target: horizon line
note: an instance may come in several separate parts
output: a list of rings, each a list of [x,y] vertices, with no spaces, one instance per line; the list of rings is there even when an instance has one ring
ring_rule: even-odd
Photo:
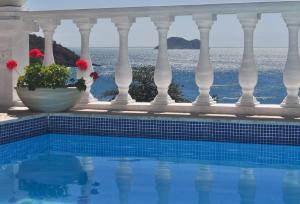
[[[117,46],[92,46],[89,48],[120,48]],[[241,46],[242,47],[236,46],[236,47],[234,46],[230,47],[229,45],[228,47],[222,46],[214,46],[209,48],[245,48]],[[143,46],[133,46],[131,47],[127,47],[130,48],[144,48],[155,49],[155,47]],[[259,47],[254,47],[254,49],[257,48],[289,48],[287,47],[263,47],[257,46]],[[71,49],[72,48],[79,48],[82,46],[66,46],[66,47]],[[199,50],[197,49],[176,49],[179,50]],[[171,50],[173,49],[168,49]],[[175,48],[174,50],[176,50]],[[300,47],[299,48],[300,50]]]

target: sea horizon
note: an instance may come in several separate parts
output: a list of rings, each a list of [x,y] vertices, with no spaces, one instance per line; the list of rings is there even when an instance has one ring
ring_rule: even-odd
[[[119,47],[117,46],[90,46],[91,49],[96,48],[118,48],[119,50]],[[254,47],[254,49],[266,49],[271,48],[269,49],[276,48],[288,49],[288,47],[279,47],[275,46],[273,47]],[[155,49],[155,46],[151,47],[147,46],[134,46],[130,47],[129,45],[129,49],[134,48],[140,48]],[[225,47],[219,46],[212,47],[214,46],[210,47],[211,48],[233,48],[231,49],[238,48],[245,48],[243,47],[238,47],[238,46],[236,47],[232,46],[234,47],[225,46],[227,47],[223,46]],[[72,48],[79,49],[82,47],[80,46],[67,46],[67,48],[72,49]],[[171,50],[200,50],[198,49],[168,49]],[[300,50],[300,45],[299,48]]]

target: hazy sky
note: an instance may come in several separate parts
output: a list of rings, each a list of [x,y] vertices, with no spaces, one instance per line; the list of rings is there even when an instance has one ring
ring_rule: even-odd
[[[137,6],[173,5],[201,4],[214,3],[241,2],[260,2],[263,0],[174,0],[114,0],[110,1],[106,0],[45,0],[41,1],[35,0],[28,0],[27,7],[30,10],[46,10],[84,8],[122,7]],[[257,27],[255,37],[255,47],[287,47],[288,41],[288,33],[284,22],[280,14],[264,14]],[[216,47],[239,47],[243,46],[243,33],[240,25],[235,15],[219,15],[217,21],[214,25],[211,34],[211,46]],[[131,30],[128,44],[132,47],[154,47],[157,43],[157,33],[155,27],[149,18],[138,18]],[[93,29],[91,40],[91,46],[96,47],[113,47],[118,45],[118,34],[115,27],[110,20],[100,19]],[[174,36],[183,37],[187,39],[192,39],[199,38],[199,32],[191,17],[176,17],[176,20],[173,24],[170,30],[169,37]],[[70,21],[63,21],[61,26],[59,26],[54,38],[60,43],[66,46],[75,47],[80,45],[80,35],[75,25]]]

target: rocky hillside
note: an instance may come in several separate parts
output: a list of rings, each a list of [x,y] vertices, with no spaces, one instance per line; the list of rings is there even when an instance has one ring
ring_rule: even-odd
[[[75,66],[75,63],[76,61],[79,57],[76,53],[69,49],[62,46],[63,45],[57,44],[54,40],[54,48],[53,46],[55,61],[58,64],[62,64],[68,66]],[[44,38],[34,35],[30,35],[30,49],[37,48],[43,51],[44,53]]]
[[[190,41],[183,38],[177,37],[170,37],[167,42],[168,46],[168,49],[200,49],[200,40],[197,39],[193,40]],[[160,48],[158,46],[154,48],[156,49]]]

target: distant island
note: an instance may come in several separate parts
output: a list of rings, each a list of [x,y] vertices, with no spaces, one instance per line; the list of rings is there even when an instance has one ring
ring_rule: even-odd
[[[167,42],[168,48],[169,49],[200,49],[200,44],[201,44],[200,40],[196,39],[190,41],[183,38],[177,37],[170,37]],[[160,47],[158,46],[154,48],[157,49]]]
[[[75,67],[75,63],[76,61],[79,57],[75,52],[67,48],[66,48],[59,44],[58,45],[56,41],[53,41],[53,49],[55,61],[58,64],[67,65],[65,66]],[[31,36],[30,34],[30,49],[37,48],[43,51],[44,53],[44,38],[32,34]]]

